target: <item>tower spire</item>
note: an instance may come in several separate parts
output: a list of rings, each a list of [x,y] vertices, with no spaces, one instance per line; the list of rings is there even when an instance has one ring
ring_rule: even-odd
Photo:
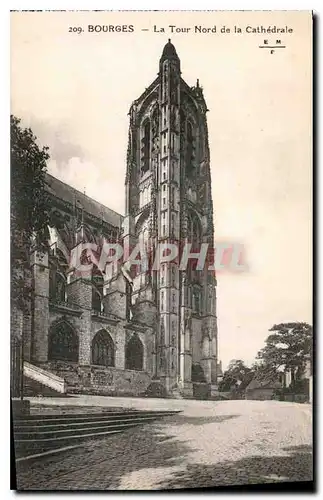
[[[163,62],[167,60],[175,62],[178,66],[179,69],[180,67],[180,60],[177,54],[175,47],[171,42],[171,39],[168,39],[168,41],[164,47],[161,58],[160,59],[160,69],[162,69],[162,66]]]

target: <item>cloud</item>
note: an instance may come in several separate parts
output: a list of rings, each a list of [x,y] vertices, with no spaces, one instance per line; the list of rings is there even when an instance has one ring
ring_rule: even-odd
[[[101,167],[88,160],[84,160],[79,157],[72,157],[67,162],[59,163],[52,158],[48,163],[48,172],[54,176],[90,197],[116,211],[123,214],[124,208],[124,199],[117,183],[111,176],[102,177]]]
[[[37,119],[34,115],[30,114],[22,119],[23,126],[30,127],[37,138],[40,145],[49,147],[50,158],[56,162],[56,170],[63,170],[72,158],[78,157],[82,161],[85,159],[86,153],[80,145],[75,143],[70,139],[71,133],[66,122],[55,123]]]

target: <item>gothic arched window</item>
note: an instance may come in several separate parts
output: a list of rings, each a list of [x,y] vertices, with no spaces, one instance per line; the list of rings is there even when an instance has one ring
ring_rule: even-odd
[[[56,274],[56,300],[59,302],[65,302],[66,300],[66,281],[65,276],[58,272]]]
[[[50,261],[49,282],[49,297],[51,301],[56,302],[66,302],[67,298],[66,287],[67,283],[66,274],[68,265],[63,253],[56,249],[56,254],[54,258]]]
[[[152,133],[154,139],[157,135],[159,130],[159,120],[158,105],[156,105],[153,110],[152,115]]]
[[[150,122],[148,119],[144,122],[143,127],[143,135],[141,143],[141,170],[142,174],[143,174],[149,170],[150,154],[150,145],[151,141],[150,132]]]
[[[78,362],[79,352],[79,340],[77,335],[71,326],[67,322],[62,321],[52,328],[49,335],[48,356],[49,361],[59,360],[60,361],[74,362]]]
[[[144,350],[143,345],[141,341],[137,335],[133,335],[126,345],[125,360],[125,368],[131,370],[143,371]]]
[[[191,242],[193,247],[198,247],[201,243],[201,239],[202,233],[200,221],[198,215],[193,212],[189,214],[188,221],[188,232],[187,237],[190,244]]]
[[[163,79],[163,101],[166,101],[167,99],[167,87],[168,69],[168,65],[167,61],[165,61],[163,67],[164,65],[163,70],[164,74]]]
[[[109,333],[105,330],[102,330],[97,333],[93,339],[92,344],[92,364],[104,366],[115,366],[115,348],[114,343]]]
[[[187,175],[190,176],[193,174],[194,170],[194,157],[195,141],[192,123],[189,121],[187,122],[186,139],[186,159],[185,157],[186,169]]]
[[[103,277],[102,275],[95,264],[93,265],[92,276],[92,309],[98,312],[102,312],[103,310]]]
[[[103,308],[102,300],[102,296],[97,287],[93,286],[92,287],[92,309],[97,312],[101,313]]]
[[[201,290],[199,286],[195,286],[193,289],[193,297],[192,306],[193,312],[196,314],[201,314],[201,308],[202,304],[201,299]]]

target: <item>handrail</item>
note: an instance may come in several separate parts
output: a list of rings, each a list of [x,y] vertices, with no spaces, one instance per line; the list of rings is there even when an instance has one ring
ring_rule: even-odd
[[[65,393],[66,391],[66,383],[64,379],[48,371],[43,369],[24,361],[24,375],[29,378],[55,390],[58,392]]]

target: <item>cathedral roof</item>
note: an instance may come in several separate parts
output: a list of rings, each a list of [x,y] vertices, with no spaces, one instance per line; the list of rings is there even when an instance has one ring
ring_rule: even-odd
[[[123,216],[93,199],[69,185],[63,182],[49,174],[46,174],[47,189],[49,193],[62,200],[74,206],[74,205],[77,200],[86,212],[100,219],[102,219],[107,223],[115,227],[120,227]]]

